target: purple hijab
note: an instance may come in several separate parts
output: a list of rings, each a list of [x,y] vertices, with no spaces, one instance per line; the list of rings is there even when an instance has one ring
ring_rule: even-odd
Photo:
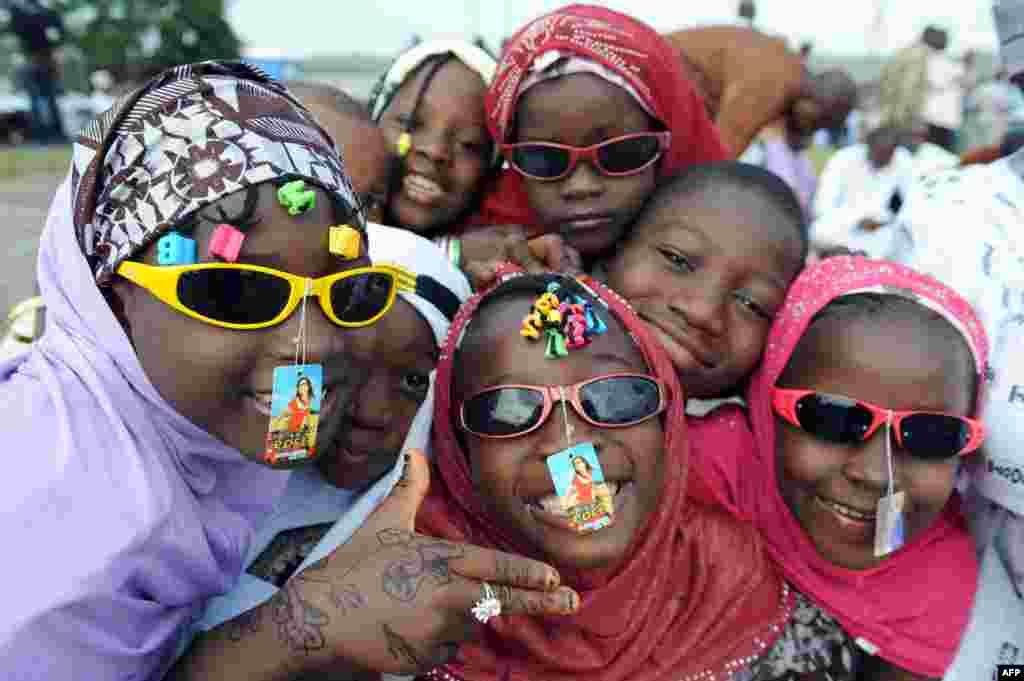
[[[316,168],[274,156],[275,139],[248,125],[253,120],[313,121],[282,87],[242,65],[208,65],[181,68],[121,109],[121,115],[105,116],[79,140],[71,174],[56,194],[40,243],[37,278],[48,310],[46,334],[26,354],[0,365],[0,415],[5,437],[6,470],[0,481],[0,533],[8,549],[1,589],[0,666],[6,679],[160,679],[168,668],[181,633],[211,597],[227,592],[237,582],[253,533],[282,492],[290,475],[248,460],[177,413],[152,385],[96,283],[121,259],[139,251],[168,226],[143,204],[152,200],[177,218],[248,184],[278,177],[305,177],[346,200],[350,190],[329,136],[307,147]],[[244,131],[247,149],[261,143],[260,163],[217,187],[182,189],[182,165],[162,179],[151,161],[167,142],[209,145],[210,130],[236,132],[225,120]],[[149,128],[142,137],[153,146],[132,156],[136,126],[153,123],[133,116],[143,106],[167,120],[198,120],[180,115],[182,101],[197,106],[213,101],[202,119],[212,126],[183,138],[171,124],[160,135]],[[261,119],[231,120],[231,108],[219,122],[216,113],[233,82],[241,90],[255,88],[272,109]],[[114,196],[125,210],[101,209],[110,204],[111,163],[130,173],[133,157],[151,177],[148,185],[129,184],[136,196]],[[177,200],[160,188],[163,179],[177,181]],[[310,122],[302,134],[312,135],[320,129]],[[90,140],[99,144],[78,155]]]

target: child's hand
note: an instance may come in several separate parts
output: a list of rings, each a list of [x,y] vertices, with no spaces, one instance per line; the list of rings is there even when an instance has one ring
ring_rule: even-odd
[[[558,615],[572,613],[578,606],[578,594],[565,587],[558,587],[559,577],[553,567],[522,557],[414,533],[414,519],[429,485],[429,468],[424,454],[415,450],[409,457],[403,479],[348,543],[338,548],[332,555],[293,578],[272,602],[276,605],[270,609],[278,635],[294,651],[321,658],[317,668],[336,660],[367,669],[392,673],[423,672],[453,659],[460,644],[476,637],[481,625],[471,616],[471,609],[482,596],[482,581],[490,583],[502,604],[501,615],[516,614]]]
[[[553,271],[574,275],[580,272],[581,259],[577,251],[566,244],[558,234],[547,234],[530,239],[526,229],[520,225],[501,225],[476,229],[461,237],[461,267],[469,277],[475,289],[485,288],[493,282],[497,268],[502,262],[511,262],[531,273]]]

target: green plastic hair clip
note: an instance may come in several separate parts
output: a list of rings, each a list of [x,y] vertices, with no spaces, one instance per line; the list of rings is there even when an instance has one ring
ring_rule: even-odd
[[[294,216],[302,214],[310,209],[315,208],[316,202],[316,193],[312,190],[307,190],[304,180],[295,180],[287,183],[280,187],[277,194],[278,199],[281,205],[288,210],[289,215]]]
[[[549,359],[555,359],[568,356],[568,350],[565,338],[561,331],[555,328],[549,328],[545,331],[547,338],[547,344],[545,352],[545,357]]]

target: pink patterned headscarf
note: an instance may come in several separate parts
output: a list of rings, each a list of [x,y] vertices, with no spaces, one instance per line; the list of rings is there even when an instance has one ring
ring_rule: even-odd
[[[974,544],[962,516],[959,496],[955,491],[938,521],[897,552],[867,571],[841,568],[821,557],[780,495],[776,475],[775,417],[771,405],[771,392],[814,316],[835,299],[861,292],[909,298],[944,316],[963,335],[973,354],[978,375],[979,397],[987,378],[988,340],[970,305],[956,293],[930,277],[893,263],[857,257],[834,257],[807,268],[793,284],[769,334],[762,365],[753,377],[748,396],[750,431],[739,409],[721,409],[708,418],[690,420],[695,473],[712,497],[757,525],[789,582],[828,611],[863,648],[900,667],[930,677],[941,677],[953,660],[972,607],[978,573]]]

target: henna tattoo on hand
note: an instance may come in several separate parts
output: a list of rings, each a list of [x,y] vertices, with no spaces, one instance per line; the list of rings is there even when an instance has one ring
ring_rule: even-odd
[[[446,542],[436,541],[416,545],[409,551],[391,562],[386,566],[382,575],[382,590],[394,599],[407,604],[414,601],[422,583],[428,580],[436,586],[444,586],[451,583],[450,560],[464,557],[465,551],[463,546]]]
[[[417,670],[426,668],[415,648],[404,638],[392,629],[387,623],[383,623],[381,627],[387,641],[388,646],[388,650],[392,658]]]
[[[398,546],[408,546],[415,537],[414,533],[407,530],[403,530],[396,528],[387,528],[378,532],[377,537],[380,544],[385,547]]]
[[[498,553],[495,558],[495,572],[497,581],[523,588],[530,588],[534,582],[531,578],[531,566],[506,554]],[[544,575],[545,586],[549,586],[551,582],[550,575]]]
[[[262,609],[258,607],[241,614],[229,623],[227,634],[229,640],[237,642],[242,640],[245,635],[258,633],[261,627],[262,619]]]
[[[270,601],[272,617],[278,626],[278,636],[292,651],[306,653],[323,649],[326,644],[323,629],[330,622],[326,613],[302,598],[296,586],[292,583],[287,583]]]
[[[367,601],[364,595],[358,591],[354,585],[345,585],[336,590],[332,585],[330,592],[330,597],[333,604],[345,614],[350,610],[365,608],[367,605]]]

